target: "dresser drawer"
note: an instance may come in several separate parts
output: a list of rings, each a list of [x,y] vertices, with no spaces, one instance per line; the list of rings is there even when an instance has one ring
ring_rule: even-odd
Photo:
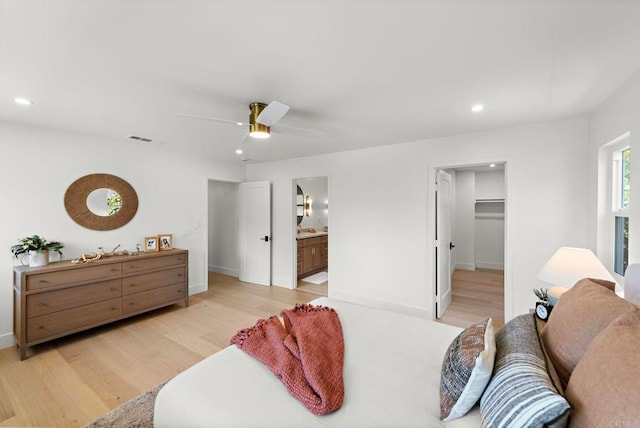
[[[123,262],[123,274],[127,274],[163,267],[174,265],[185,265],[187,260],[187,254],[184,253],[169,255]]]
[[[27,313],[29,318],[97,302],[116,298],[121,296],[121,279],[112,280],[58,290],[28,295],[27,298]]]
[[[26,281],[26,290],[31,291],[56,286],[75,282],[91,280],[120,275],[121,273],[121,263],[111,263],[103,265],[98,264],[93,266],[84,266],[80,268],[57,271],[53,271],[45,273],[29,275]]]
[[[120,317],[122,312],[121,298],[116,298],[105,301],[82,306],[27,319],[26,332],[27,342],[33,341],[74,330],[88,327],[101,322]]]
[[[153,307],[185,298],[185,284],[176,284],[144,292],[123,296],[122,300],[123,308],[123,314],[125,315]]]
[[[128,277],[122,279],[122,294],[125,295],[136,293],[179,283],[184,286],[186,277],[184,266],[170,269]]]

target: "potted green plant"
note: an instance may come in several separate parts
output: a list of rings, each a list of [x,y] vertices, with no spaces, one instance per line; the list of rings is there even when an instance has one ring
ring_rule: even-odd
[[[19,259],[22,264],[24,264],[20,255],[28,255],[29,266],[42,266],[48,264],[49,260],[49,251],[56,251],[62,259],[62,252],[60,251],[64,246],[62,243],[54,241],[49,242],[45,239],[37,235],[23,238],[18,240],[19,244],[13,245],[10,249],[15,258]]]

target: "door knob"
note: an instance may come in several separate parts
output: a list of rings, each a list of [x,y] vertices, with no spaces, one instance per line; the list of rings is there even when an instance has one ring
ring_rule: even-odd
[[[266,236],[265,234],[264,238],[260,238],[260,240],[264,240],[265,242],[269,242],[269,236]]]

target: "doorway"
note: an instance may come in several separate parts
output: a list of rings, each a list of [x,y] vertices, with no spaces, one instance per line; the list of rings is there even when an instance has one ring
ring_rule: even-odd
[[[269,182],[248,182],[238,183],[208,179],[207,184],[207,262],[206,266],[207,276],[211,272],[238,278],[242,281],[267,286],[271,286],[271,199]]]
[[[328,183],[327,177],[297,178],[293,183],[296,216],[295,217],[296,225],[294,229],[295,253],[295,275],[297,288],[316,294],[324,296],[328,296],[329,276],[328,250],[329,246],[329,206]]]
[[[492,317],[497,328],[504,323],[505,311],[505,288],[504,283],[506,212],[505,207],[506,185],[506,163],[496,162],[470,166],[458,166],[440,169],[451,175],[451,206],[449,218],[441,219],[451,225],[451,245],[439,242],[436,254],[436,267],[442,262],[437,253],[449,250],[449,271],[445,273],[447,267],[439,267],[440,277],[436,276],[436,302],[440,303],[446,296],[437,295],[446,289],[446,280],[450,281],[451,303],[446,309],[441,307],[435,312],[440,322],[465,327],[487,316]],[[436,215],[436,224],[440,223]]]

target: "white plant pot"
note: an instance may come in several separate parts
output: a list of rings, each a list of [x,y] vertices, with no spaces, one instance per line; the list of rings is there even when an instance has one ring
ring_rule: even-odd
[[[34,267],[47,265],[49,262],[49,254],[48,250],[44,250],[39,253],[36,251],[29,251],[29,255],[28,259],[30,267]]]

